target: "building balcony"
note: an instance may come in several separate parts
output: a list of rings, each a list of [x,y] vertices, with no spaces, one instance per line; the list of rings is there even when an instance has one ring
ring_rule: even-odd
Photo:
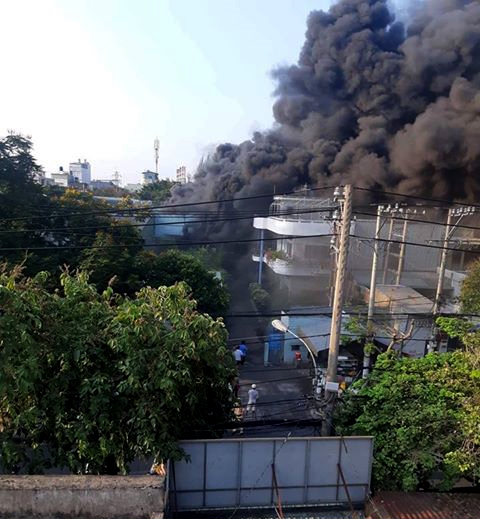
[[[333,220],[303,220],[300,218],[284,218],[276,216],[270,216],[268,217],[255,217],[253,225],[255,229],[266,230],[279,235],[292,236],[329,236],[334,233],[334,224]],[[350,228],[350,234],[354,234],[356,222],[352,220]]]
[[[325,220],[321,221],[309,221],[300,219],[286,218],[275,216],[268,217],[255,217],[253,225],[256,229],[267,230],[279,235],[303,236],[318,235],[328,235],[333,233],[333,222]]]
[[[265,254],[262,261],[269,266],[276,274],[286,276],[312,277],[325,276],[330,276],[331,272],[331,263],[321,262],[317,260],[295,260],[290,258],[286,259],[270,258]],[[260,257],[258,253],[254,253],[252,256],[252,260],[256,262],[260,262]]]

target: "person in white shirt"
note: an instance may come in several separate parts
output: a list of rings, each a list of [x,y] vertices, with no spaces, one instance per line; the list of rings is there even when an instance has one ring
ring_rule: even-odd
[[[234,351],[233,350],[233,355],[235,359],[237,367],[238,365],[239,367],[242,363],[242,360],[243,356],[242,352],[239,346],[238,345]]]
[[[256,404],[259,395],[257,390],[256,389],[256,384],[252,384],[251,388],[248,392],[248,401],[246,411],[246,415],[247,415],[251,412],[253,417],[256,417]]]

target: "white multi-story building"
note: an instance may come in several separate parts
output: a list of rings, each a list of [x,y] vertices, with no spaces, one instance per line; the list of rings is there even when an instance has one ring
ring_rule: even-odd
[[[69,172],[64,171],[62,166],[61,166],[57,172],[54,172],[50,174],[51,178],[54,184],[61,187],[68,188],[72,183],[72,178]]]
[[[77,162],[73,162],[69,164],[69,170],[70,174],[76,182],[89,185],[91,182],[91,167],[89,161],[88,163],[86,159],[82,162],[79,158]]]
[[[334,278],[336,262],[335,245],[337,204],[331,200],[302,196],[275,196],[268,217],[255,217],[253,226],[259,230],[260,246],[253,256],[253,260],[258,262],[258,283],[266,273],[274,286],[283,287],[283,293],[287,292],[291,304],[325,305],[330,303],[332,282]],[[446,209],[411,207],[397,207],[385,220],[380,232],[381,241],[376,284],[405,286],[430,299],[435,297],[440,262],[441,248],[445,234]],[[358,211],[351,224],[351,234],[348,265],[348,293],[351,300],[361,301],[370,288],[370,282],[376,221],[375,216],[376,208],[369,207]],[[453,251],[448,255],[444,289],[444,296],[451,299],[458,295],[460,285],[465,276],[466,266],[476,255]],[[452,236],[452,247],[456,240],[480,251],[480,232],[458,226]],[[408,242],[403,248],[401,241]],[[406,214],[410,220],[405,224]],[[466,218],[476,217],[472,214]]]
[[[267,265],[275,275],[277,283],[299,302],[309,302],[317,298],[323,287],[327,286],[332,275],[333,260],[330,250],[330,242],[334,229],[333,214],[337,208],[333,201],[315,198],[288,196],[275,196],[268,217],[258,217],[254,219],[254,227],[260,230],[260,247],[258,253],[254,254],[253,260],[259,262],[258,282],[262,283],[263,264]],[[279,240],[264,242],[267,233],[273,238],[277,235]],[[317,299],[318,303],[325,302]]]
[[[187,183],[187,178],[186,167],[184,166],[179,166],[176,170],[176,181],[181,184],[183,184]]]
[[[439,277],[442,249],[446,233],[447,209],[427,207],[387,206],[382,212],[374,305],[375,340],[386,347],[392,346],[407,355],[420,357],[433,346],[439,351],[446,351],[448,344],[445,337],[435,331],[433,314]],[[337,204],[330,200],[298,196],[275,196],[268,216],[254,218],[254,227],[259,230],[260,245],[252,259],[258,263],[258,282],[263,283],[272,295],[273,307],[287,310],[297,305],[303,307],[308,306],[331,305],[336,266],[338,226]],[[369,207],[361,209],[355,208],[350,230],[350,241],[346,281],[346,311],[353,315],[365,316],[370,291],[377,208]],[[439,303],[443,312],[456,312],[455,304],[469,263],[480,256],[480,219],[472,207],[456,209],[449,228],[449,251],[447,255],[443,289]],[[327,349],[328,329],[323,337],[319,316],[310,318],[313,336],[320,334],[326,342],[312,349],[319,351]],[[299,336],[310,335],[309,330],[296,331]]]

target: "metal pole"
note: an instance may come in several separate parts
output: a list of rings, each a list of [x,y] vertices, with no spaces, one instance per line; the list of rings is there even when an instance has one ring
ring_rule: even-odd
[[[404,263],[406,246],[406,242],[408,226],[408,216],[406,213],[403,228],[402,235],[402,239],[401,237],[402,242],[400,246],[399,259],[396,278],[396,284],[398,285],[400,284]]]
[[[446,265],[447,253],[451,231],[453,215],[453,210],[449,209],[448,215],[442,252],[436,294],[434,303],[433,312],[434,317],[438,313],[440,305],[440,300],[443,289],[444,283],[444,277]]]
[[[335,283],[337,266],[338,262],[338,252],[337,235],[338,223],[335,219],[332,224],[333,228],[333,235],[331,239],[331,250],[333,247],[333,251],[331,253],[331,270],[330,279],[329,302],[329,306],[333,307],[334,291]]]
[[[393,235],[393,231],[394,227],[395,219],[393,215],[391,215],[388,234],[388,239],[385,256],[384,260],[382,284],[386,285],[387,278],[387,274],[388,270],[390,253],[391,247],[391,242]]]
[[[381,226],[381,216],[384,209],[383,206],[378,206],[377,211],[377,215],[373,253],[371,275],[367,319],[367,333],[370,333],[370,329],[372,325],[372,321],[376,294],[376,283],[379,248],[379,242]],[[365,378],[369,375],[370,361],[370,354],[368,351],[364,351],[363,366],[362,377]]]
[[[260,234],[260,251],[259,255],[260,255],[259,259],[258,276],[258,284],[261,285],[262,283],[263,264],[264,252],[264,229],[261,229]]]
[[[336,273],[334,300],[332,315],[328,361],[326,379],[327,383],[337,381],[337,368],[342,319],[347,264],[349,244],[350,229],[352,210],[352,198],[353,190],[351,185],[344,186],[344,205],[342,215],[337,274]],[[327,418],[322,425],[322,433],[328,435],[330,431],[330,420],[332,408],[328,409]],[[327,399],[333,399],[336,393],[326,390],[325,394]]]

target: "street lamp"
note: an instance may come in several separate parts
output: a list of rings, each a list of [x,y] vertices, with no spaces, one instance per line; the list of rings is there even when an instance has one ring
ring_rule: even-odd
[[[315,393],[318,394],[320,393],[320,385],[319,374],[316,361],[315,356],[311,349],[305,341],[293,332],[280,320],[276,319],[271,322],[272,326],[277,330],[284,333],[289,333],[297,339],[303,343],[310,355],[313,363],[315,375],[314,384],[315,382]]]

